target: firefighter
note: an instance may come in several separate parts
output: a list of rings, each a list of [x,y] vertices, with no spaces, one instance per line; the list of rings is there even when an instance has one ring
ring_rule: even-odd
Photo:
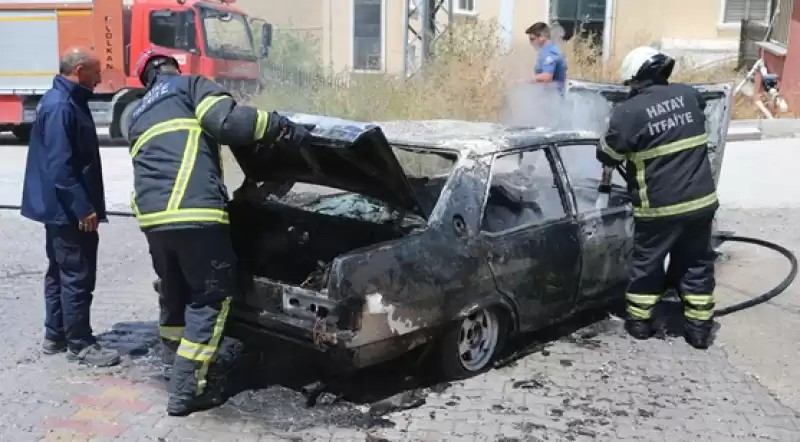
[[[181,416],[222,404],[217,385],[207,385],[212,361],[227,358],[226,348],[233,345],[222,337],[232,297],[236,289],[236,261],[229,234],[229,220],[226,208],[228,196],[222,177],[221,145],[269,148],[278,142],[289,147],[306,145],[308,128],[293,123],[279,114],[239,105],[220,85],[202,76],[181,74],[178,62],[171,56],[147,50],[136,64],[136,74],[148,91],[133,112],[129,133],[130,151],[134,168],[134,191],[132,207],[147,240],[155,271],[161,281],[159,334],[163,341],[169,344],[176,353],[169,380],[168,415]]]
[[[602,139],[597,156],[605,167],[614,167],[626,161],[626,177],[634,208],[635,232],[629,284],[626,295],[627,314],[625,328],[636,339],[648,339],[653,333],[651,320],[654,308],[670,282],[666,280],[664,262],[667,254],[675,264],[670,271],[679,273],[679,292],[683,300],[685,321],[684,334],[687,342],[694,347],[704,349],[710,346],[714,305],[714,254],[711,243],[712,221],[719,205],[707,149],[708,136],[706,132],[705,103],[699,92],[691,86],[667,82],[676,62],[672,58],[650,47],[639,47],[630,52],[623,61],[620,72],[622,83],[631,87],[630,95],[612,110],[608,131]]]

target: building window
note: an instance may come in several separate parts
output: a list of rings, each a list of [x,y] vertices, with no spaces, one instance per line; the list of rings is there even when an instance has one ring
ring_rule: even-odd
[[[455,12],[459,13],[463,13],[472,14],[476,13],[475,4],[475,0],[455,0]]]
[[[383,52],[384,0],[352,0],[353,10],[353,40],[352,44],[353,52],[353,69],[361,71],[383,71]]]
[[[725,0],[724,7],[723,22],[726,24],[740,24],[742,20],[751,20],[765,22],[770,21],[770,7],[771,0]]]

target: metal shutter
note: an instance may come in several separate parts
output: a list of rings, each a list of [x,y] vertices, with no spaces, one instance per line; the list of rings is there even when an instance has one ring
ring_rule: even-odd
[[[745,19],[761,21],[769,21],[769,16],[770,0],[726,0],[725,4],[724,19],[724,23],[738,23]]]

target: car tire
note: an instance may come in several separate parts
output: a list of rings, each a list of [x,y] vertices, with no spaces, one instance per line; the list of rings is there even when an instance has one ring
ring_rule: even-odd
[[[438,351],[440,359],[439,363],[442,374],[447,380],[453,380],[467,378],[489,370],[500,352],[507,337],[508,324],[507,316],[503,310],[498,308],[486,308],[474,312],[467,316],[456,321],[449,326],[441,338]]]
[[[19,142],[24,144],[28,144],[30,140],[32,128],[32,124],[22,124],[15,126],[12,130],[12,134],[16,137]]]
[[[141,101],[140,98],[129,103],[123,110],[120,115],[119,122],[119,128],[120,134],[123,140],[127,142],[129,134],[129,128],[132,121],[133,110],[134,111]]]

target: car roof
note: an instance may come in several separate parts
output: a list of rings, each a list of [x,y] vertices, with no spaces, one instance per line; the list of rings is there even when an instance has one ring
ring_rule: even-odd
[[[377,126],[381,128],[390,144],[417,147],[429,147],[450,150],[464,154],[482,156],[539,144],[580,139],[597,139],[600,134],[590,131],[565,131],[542,127],[516,126],[495,123],[440,119],[436,120],[417,120],[366,122],[360,122],[324,116],[294,113],[285,113],[289,118],[299,123],[315,125],[313,135],[351,143],[364,132]]]
[[[580,139],[597,138],[598,134],[585,131],[565,131],[542,127],[524,126],[514,126],[496,123],[453,120],[429,120],[425,121],[402,121],[376,122],[383,130],[391,144],[436,147],[480,155],[487,155],[533,145]]]

